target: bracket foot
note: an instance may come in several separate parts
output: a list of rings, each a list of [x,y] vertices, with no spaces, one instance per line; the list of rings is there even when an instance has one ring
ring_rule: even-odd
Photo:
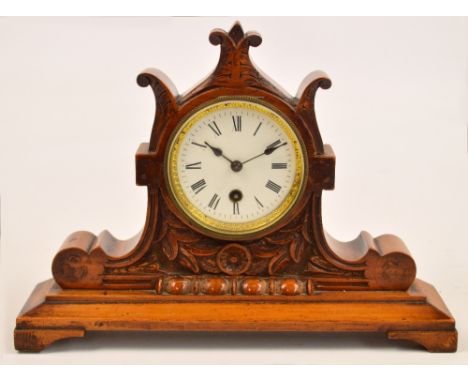
[[[443,330],[441,331],[389,331],[387,334],[388,338],[394,340],[411,340],[423,346],[428,352],[455,352],[457,349],[457,344],[458,334],[456,330]]]
[[[84,337],[86,331],[82,329],[15,329],[14,334],[14,342],[16,350],[26,352],[39,352],[58,340],[77,337]]]

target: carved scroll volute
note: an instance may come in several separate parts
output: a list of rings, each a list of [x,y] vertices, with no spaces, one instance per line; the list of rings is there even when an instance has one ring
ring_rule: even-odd
[[[162,72],[156,69],[150,69],[146,70],[137,76],[137,84],[143,87],[151,86],[155,97],[156,105],[156,109],[154,122],[149,145],[149,151],[157,151],[157,145],[161,142],[160,137],[163,129],[168,121],[177,113],[178,107],[177,101],[176,99],[178,95],[176,88],[168,77]]]
[[[318,127],[315,111],[315,96],[318,89],[319,88],[327,89],[331,87],[331,81],[323,71],[315,71],[306,76],[299,87],[296,98],[297,100],[296,111],[305,123],[305,126],[308,126],[313,137],[314,146],[314,154],[324,154],[324,148],[321,136]]]
[[[71,288],[98,288],[102,287],[102,275],[106,259],[106,255],[102,253],[93,253],[93,249],[96,246],[97,238],[94,234],[84,231],[80,231],[71,234],[67,237],[54,259],[52,265],[52,273],[57,283],[64,289]]]

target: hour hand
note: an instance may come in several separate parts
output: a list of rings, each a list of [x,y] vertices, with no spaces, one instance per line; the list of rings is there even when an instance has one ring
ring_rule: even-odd
[[[211,149],[216,156],[222,156],[223,154],[222,150],[219,148],[211,146],[208,142],[205,141],[204,143]]]
[[[224,155],[222,150],[219,148],[211,146],[208,142],[205,141],[204,143],[213,151],[214,155],[218,157],[222,157],[227,160],[231,163],[232,163],[232,160],[231,160]]]

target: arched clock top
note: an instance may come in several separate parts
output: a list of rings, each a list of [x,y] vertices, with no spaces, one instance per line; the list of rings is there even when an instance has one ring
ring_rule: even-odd
[[[315,115],[314,102],[315,95],[318,88],[327,89],[331,86],[331,81],[324,72],[313,72],[303,80],[295,98],[290,95],[258,68],[254,64],[249,55],[249,48],[259,46],[263,40],[257,32],[244,32],[240,23],[236,22],[228,33],[221,29],[214,29],[210,34],[209,39],[212,44],[220,46],[220,54],[218,62],[213,72],[200,83],[183,95],[179,95],[176,88],[164,73],[156,69],[147,69],[137,77],[138,84],[143,87],[151,86],[156,100],[156,106],[155,119],[149,145],[149,150],[154,151],[161,137],[162,129],[172,128],[175,123],[184,118],[184,114],[218,97],[247,95],[264,100],[277,108],[298,125],[304,128],[304,134],[311,135],[311,142],[305,142],[312,148],[311,153],[317,155],[323,154],[324,150]]]

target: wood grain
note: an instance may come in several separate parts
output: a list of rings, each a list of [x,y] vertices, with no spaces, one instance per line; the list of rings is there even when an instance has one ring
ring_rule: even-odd
[[[456,336],[455,323],[450,313],[442,308],[431,305],[427,294],[438,295],[433,287],[417,279],[409,292],[368,291],[352,292],[338,292],[329,291],[285,302],[272,296],[260,299],[249,296],[225,298],[206,296],[202,297],[182,295],[177,298],[169,298],[145,291],[106,291],[62,290],[52,279],[34,291],[34,305],[28,305],[24,314],[18,317],[15,333],[15,345],[18,350],[39,351],[57,340],[69,337],[81,337],[88,331],[258,331],[355,332],[386,332],[390,339],[407,339],[421,344],[431,351],[443,352],[456,350]]]

